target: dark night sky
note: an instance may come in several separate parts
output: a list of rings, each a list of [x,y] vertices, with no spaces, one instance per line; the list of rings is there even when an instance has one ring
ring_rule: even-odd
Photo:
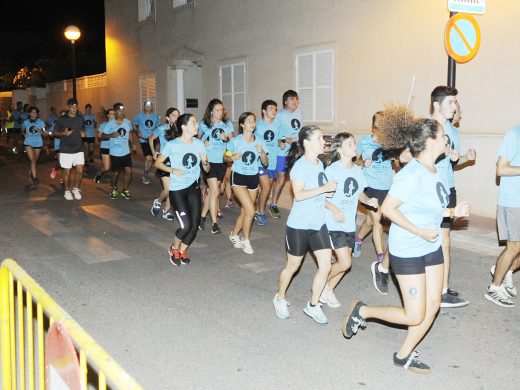
[[[10,71],[15,72],[23,66],[32,66],[39,58],[44,57],[51,59],[51,64],[55,64],[53,73],[57,75],[64,73],[63,77],[70,77],[68,67],[63,65],[64,61],[70,65],[71,51],[71,44],[64,36],[64,29],[71,24],[77,25],[83,34],[76,43],[77,67],[78,76],[89,74],[101,73],[105,71],[104,36],[104,0],[16,0],[14,1],[2,1],[0,8],[1,17],[0,28],[0,75]]]

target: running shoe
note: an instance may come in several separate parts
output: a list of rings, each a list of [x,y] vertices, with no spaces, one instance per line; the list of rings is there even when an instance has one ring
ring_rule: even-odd
[[[223,212],[219,210],[218,212],[217,210],[217,218],[219,219],[223,219],[224,217],[223,213],[221,213]]]
[[[224,206],[226,208],[233,208],[235,204],[233,199],[230,199],[225,201]]]
[[[179,266],[181,265],[181,260],[179,250],[174,248],[170,247],[168,251],[168,253],[170,257],[170,261],[172,265]]]
[[[322,293],[319,299],[319,300],[322,304],[326,304],[330,307],[333,308],[337,308],[341,306],[341,305],[334,293],[329,284],[326,284]]]
[[[97,173],[94,178],[95,183],[100,183],[101,179],[101,174],[99,173]]]
[[[241,243],[241,247],[244,253],[250,255],[254,254],[254,251],[251,245],[249,240],[242,240]]]
[[[65,191],[64,194],[64,198],[67,200],[73,200],[74,198],[71,192],[72,191]]]
[[[287,319],[291,316],[289,312],[288,307],[290,303],[284,299],[280,299],[279,300],[278,295],[277,293],[273,299],[273,303],[277,317],[281,319]]]
[[[148,177],[147,176],[143,176],[143,180],[142,178],[143,184],[147,185],[150,184],[150,181]]]
[[[306,306],[303,310],[304,313],[310,317],[316,322],[320,324],[327,324],[328,320],[326,316],[321,309],[322,305],[321,303],[316,304],[315,306],[311,306],[310,301],[309,301]]]
[[[443,308],[455,308],[467,306],[470,302],[457,296],[452,295],[447,292],[441,295],[441,302],[440,307]]]
[[[256,223],[260,226],[263,226],[267,224],[267,222],[266,215],[263,213],[256,213],[255,216],[255,220],[258,222]]]
[[[82,198],[80,191],[77,187],[74,187],[71,192],[74,196],[76,200],[81,200]]]
[[[376,290],[380,293],[384,295],[388,295],[388,286],[389,272],[383,272],[379,270],[379,263],[380,262],[376,261],[371,264],[371,269],[373,284]]]
[[[517,295],[517,290],[515,286],[513,284],[512,275],[513,274],[508,271],[505,276],[502,283],[505,288],[506,291],[511,298],[515,298]],[[494,264],[491,268],[490,272],[493,277],[495,272],[496,267]]]
[[[169,221],[173,221],[174,219],[174,215],[168,210],[169,211],[164,211],[163,209],[163,219],[165,219]]]
[[[110,198],[113,199],[117,199],[119,194],[118,193],[117,189],[112,189],[110,193]]]
[[[235,249],[241,249],[241,240],[239,235],[234,235],[232,231],[229,236],[228,235],[229,239],[233,245]]]
[[[355,240],[354,247],[352,253],[352,257],[358,258],[359,256],[360,258],[361,252],[362,240],[360,241],[357,240],[357,237]]]
[[[504,285],[497,287],[493,285],[489,285],[485,294],[485,298],[494,303],[500,306],[505,307],[514,307],[515,303],[511,299]]]
[[[447,289],[447,293],[453,296],[459,296],[459,293],[456,291],[449,288]]]
[[[127,189],[125,189],[120,193],[122,197],[128,200],[131,199],[131,195],[129,190]]]
[[[152,215],[156,218],[159,214],[161,209],[161,203],[158,199],[154,199],[152,206],[150,210]]]
[[[57,175],[57,170],[56,168],[52,168],[52,169],[49,176],[50,176],[51,179],[55,179]]]
[[[409,356],[402,359],[397,358],[397,353],[393,353],[393,362],[395,366],[404,368],[413,372],[422,374],[426,374],[430,372],[430,367],[424,363],[417,359],[420,352],[416,350],[412,352]]]
[[[216,223],[215,222],[212,226],[211,233],[214,234],[220,234],[221,232],[221,230],[218,224]]]
[[[367,305],[360,301],[353,301],[348,311],[344,317],[342,329],[343,334],[345,338],[349,339],[358,332],[359,328],[366,328],[366,321],[359,313],[361,307],[365,306]]]
[[[201,217],[201,219],[198,227],[200,231],[201,230],[205,230],[205,227],[206,217]]]
[[[271,204],[268,209],[269,212],[272,218],[280,218],[280,213],[278,208],[277,205]]]
[[[180,252],[180,260],[182,264],[187,265],[191,263],[191,260],[187,253],[187,250],[183,250],[185,251]]]

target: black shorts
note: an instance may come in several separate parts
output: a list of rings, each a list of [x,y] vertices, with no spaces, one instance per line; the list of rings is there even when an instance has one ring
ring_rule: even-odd
[[[95,137],[82,137],[82,142],[92,144],[96,143],[95,142]]]
[[[453,208],[456,206],[457,200],[456,190],[453,186],[453,188],[450,188],[449,203],[447,207],[448,208]],[[441,223],[441,228],[451,228],[453,224],[452,218],[448,217],[444,217]]]
[[[25,145],[24,143],[24,147],[30,147],[35,150],[43,149],[42,148],[42,146],[37,146],[39,147],[29,145]]]
[[[244,187],[251,191],[259,188],[259,174],[251,175],[245,175],[232,171],[231,174],[231,186]]]
[[[375,189],[370,187],[366,187],[364,191],[368,198],[375,198],[377,199],[379,204],[379,208],[380,208],[389,191],[390,190],[383,190]],[[373,211],[377,211],[378,209],[365,204],[363,204],[366,209]]]
[[[157,178],[168,177],[170,176],[170,172],[162,171],[164,170],[157,169],[155,174]],[[169,157],[167,157],[164,161],[163,163],[169,167],[171,165],[170,162]]]
[[[132,167],[132,163],[131,156],[132,155],[128,154],[124,156],[114,156],[110,155],[111,163],[111,172],[117,172],[127,167]]]
[[[150,146],[148,142],[140,142],[140,145],[144,156],[152,156],[152,152]]]
[[[103,155],[109,155],[109,148],[100,148],[100,154]]]
[[[206,179],[216,178],[218,182],[222,182],[226,173],[227,165],[226,163],[210,163],[210,169],[208,173],[206,175]]]
[[[347,247],[350,248],[354,248],[354,245],[356,232],[331,231],[328,232],[330,236],[332,245],[332,249],[338,249]]]
[[[395,256],[389,253],[390,265],[395,275],[413,275],[424,274],[426,267],[438,265],[444,263],[444,260],[441,246],[435,251],[420,257],[404,258]]]
[[[319,250],[332,248],[331,241],[327,227],[324,224],[319,231],[313,230],[294,229],[288,226],[286,228],[286,235],[285,239],[287,252],[294,256],[304,256],[308,247],[314,252]]]

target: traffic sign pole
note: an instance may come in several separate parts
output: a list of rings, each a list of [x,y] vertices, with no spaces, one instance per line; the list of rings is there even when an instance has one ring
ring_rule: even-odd
[[[448,56],[448,62],[447,81],[447,85],[451,87],[455,87],[456,81],[456,63],[454,59],[449,55]],[[456,12],[450,12],[450,18],[456,14]]]

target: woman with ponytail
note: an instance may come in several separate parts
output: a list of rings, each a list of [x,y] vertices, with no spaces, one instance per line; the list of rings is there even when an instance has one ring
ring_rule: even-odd
[[[380,207],[377,198],[369,198],[365,192],[366,182],[362,169],[353,163],[357,153],[356,148],[356,140],[352,134],[344,132],[334,135],[330,150],[324,157],[325,173],[328,180],[335,180],[338,184],[338,188],[332,197],[326,200],[326,223],[337,260],[332,266],[327,282],[319,300],[330,307],[336,308],[341,305],[334,293],[334,289],[351,266],[352,262],[352,252],[356,230],[356,215],[358,204],[358,200],[374,208]]]
[[[278,292],[273,299],[273,303],[277,316],[282,319],[288,319],[290,315],[287,307],[289,304],[285,298],[286,291],[291,281],[293,276],[300,267],[308,246],[312,250],[317,260],[318,268],[313,280],[311,299],[302,311],[320,324],[326,324],[328,320],[321,308],[319,298],[325,286],[331,267],[331,244],[325,220],[325,194],[332,194],[336,189],[336,181],[328,181],[325,175],[323,164],[317,157],[324,152],[325,143],[322,132],[318,126],[302,126],[298,136],[298,141],[293,143],[289,152],[288,164],[294,199],[292,208],[288,217],[285,240],[287,253],[287,264],[280,274]]]
[[[418,353],[415,349],[431,327],[439,309],[443,284],[443,257],[439,227],[443,217],[468,217],[470,207],[464,202],[453,208],[446,209],[449,201],[449,192],[435,166],[435,161],[445,150],[444,129],[436,120],[422,119],[412,122],[408,119],[406,110],[398,107],[387,110],[384,116],[386,121],[391,123],[379,140],[385,149],[402,149],[408,145],[413,158],[404,168],[397,173],[387,196],[382,206],[382,212],[392,221],[389,233],[389,242],[390,264],[398,282],[404,307],[371,307],[360,301],[354,301],[345,316],[343,326],[343,333],[346,338],[351,338],[361,328],[365,327],[367,319],[377,319],[388,323],[407,326],[407,332],[401,347],[393,356],[394,365],[420,373],[428,373],[431,367],[417,359]]]

